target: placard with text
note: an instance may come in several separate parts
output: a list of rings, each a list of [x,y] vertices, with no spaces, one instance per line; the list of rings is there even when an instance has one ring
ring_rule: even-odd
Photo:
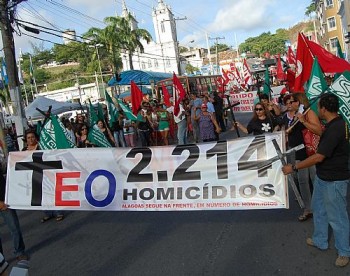
[[[40,151],[11,152],[8,163],[6,198],[5,202],[15,209],[54,210],[92,210],[115,211],[160,211],[193,210],[231,210],[288,208],[288,191],[285,177],[281,171],[282,166],[272,142],[274,138],[284,152],[284,133],[278,132],[259,136],[250,136],[229,141],[159,147],[123,148],[98,148]]]

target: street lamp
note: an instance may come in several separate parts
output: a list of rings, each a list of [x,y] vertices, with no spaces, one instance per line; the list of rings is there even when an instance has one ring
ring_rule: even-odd
[[[105,85],[104,83],[102,70],[101,66],[101,62],[98,49],[99,47],[103,47],[105,45],[101,44],[94,44],[96,45],[92,45],[88,46],[91,48],[95,48],[96,50],[98,60],[99,68],[100,73],[103,87],[103,90],[105,90]],[[98,86],[99,97],[101,97],[101,94],[99,88]]]

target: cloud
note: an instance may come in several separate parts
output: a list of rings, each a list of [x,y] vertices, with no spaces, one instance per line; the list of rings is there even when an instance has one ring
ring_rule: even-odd
[[[269,16],[270,8],[273,8],[272,5],[276,1],[272,0],[245,0],[243,1],[230,1],[226,8],[222,8],[218,11],[214,20],[209,26],[210,31],[218,33],[233,30],[243,30],[250,31],[257,28],[262,28],[267,27],[271,25],[271,16]]]

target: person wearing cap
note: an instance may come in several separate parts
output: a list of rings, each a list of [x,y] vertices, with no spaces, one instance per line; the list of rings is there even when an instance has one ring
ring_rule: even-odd
[[[201,106],[201,110],[198,115],[199,116],[195,115],[194,119],[199,122],[200,136],[200,137],[203,142],[216,141],[218,140],[217,137],[216,133],[220,133],[221,130],[215,118],[215,117],[212,113],[208,112],[208,105],[203,103]]]

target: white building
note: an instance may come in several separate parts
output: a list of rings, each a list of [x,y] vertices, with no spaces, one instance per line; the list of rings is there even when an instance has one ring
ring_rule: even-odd
[[[153,23],[156,37],[155,40],[148,43],[145,41],[141,42],[144,48],[144,53],[135,52],[132,58],[133,66],[135,70],[139,70],[170,73],[174,72],[179,75],[179,66],[181,68],[178,56],[179,54],[176,27],[176,22],[170,6],[166,5],[163,0],[158,0],[157,7],[152,11]],[[130,70],[129,59],[127,52],[121,54],[124,70]],[[126,16],[130,13],[127,8],[123,0],[123,9],[122,16]],[[138,28],[136,19],[131,24],[131,28]],[[185,72],[182,69],[180,74]]]
[[[63,43],[66,45],[73,41],[76,41],[76,34],[75,30],[72,30],[68,29],[66,30],[62,33]]]
[[[79,102],[84,103],[89,100],[92,102],[98,101],[98,99],[104,95],[100,95],[102,89],[100,86],[100,91],[94,82],[89,84],[79,85],[62,89],[52,91],[42,92],[38,95],[47,97],[47,98],[62,102],[68,102],[66,101],[76,102],[81,101]]]

